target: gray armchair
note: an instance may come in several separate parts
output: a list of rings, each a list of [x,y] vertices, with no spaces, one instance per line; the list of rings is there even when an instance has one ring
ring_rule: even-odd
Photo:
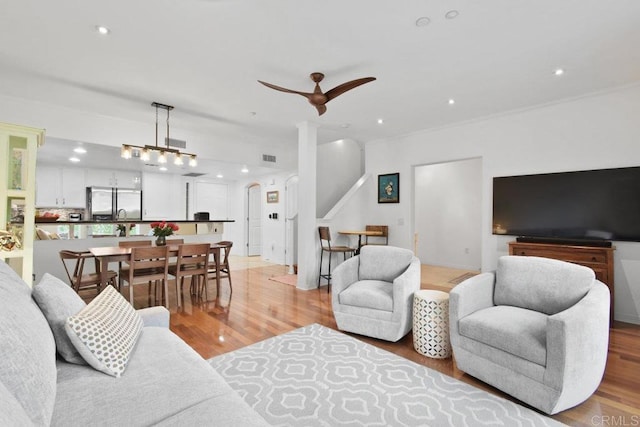
[[[552,259],[534,257],[504,256],[499,259],[497,272],[478,275],[460,284],[450,292],[450,333],[453,352],[458,368],[548,414],[554,414],[582,403],[596,390],[603,376],[607,357],[609,330],[609,291],[606,285],[596,280],[593,270],[582,266]]]
[[[363,246],[359,255],[351,258],[340,264],[333,273],[332,306],[337,325],[340,330],[346,331],[394,342],[406,335],[412,328],[413,293],[420,289],[420,261],[410,250],[387,246]]]

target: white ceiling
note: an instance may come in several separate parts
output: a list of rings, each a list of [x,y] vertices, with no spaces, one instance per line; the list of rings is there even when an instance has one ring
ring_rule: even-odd
[[[320,142],[342,138],[367,142],[587,94],[640,81],[640,1],[636,0],[447,0],[435,1],[413,0],[324,0],[108,0],[0,0],[0,93],[109,116],[149,123],[155,116],[151,101],[175,105],[171,121],[231,142],[238,141],[260,144],[297,144],[297,123],[308,120],[320,124]],[[258,79],[297,90],[312,91],[313,84],[307,75],[318,70],[327,76],[320,86],[326,91],[350,79],[371,76],[378,78],[327,103],[328,112],[319,118],[315,109],[301,96],[274,91],[257,83]],[[95,25],[106,25],[112,32],[106,37],[95,33]],[[414,24],[420,16],[431,19],[426,27]],[[450,9],[460,12],[456,19],[444,18]],[[560,66],[566,73],[559,78],[552,72]]]

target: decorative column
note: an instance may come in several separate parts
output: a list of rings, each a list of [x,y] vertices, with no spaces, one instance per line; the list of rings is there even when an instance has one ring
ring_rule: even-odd
[[[302,289],[313,289],[317,286],[318,249],[318,236],[316,218],[316,176],[317,154],[317,124],[306,121],[297,125],[298,129],[298,243],[298,277],[297,288]]]

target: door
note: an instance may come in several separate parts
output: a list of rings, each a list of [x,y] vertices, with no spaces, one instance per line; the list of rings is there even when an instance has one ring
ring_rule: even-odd
[[[248,223],[247,256],[256,256],[261,255],[261,189],[260,185],[256,184],[249,187],[248,190],[247,219]]]

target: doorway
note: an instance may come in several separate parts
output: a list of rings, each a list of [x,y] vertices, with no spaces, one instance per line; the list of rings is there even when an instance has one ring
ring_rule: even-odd
[[[416,254],[424,264],[461,269],[474,270],[481,270],[482,180],[482,158],[475,158],[436,164],[416,166],[414,170],[415,193],[414,210],[416,241]]]
[[[254,183],[247,187],[247,256],[257,256],[261,255],[262,241],[262,232],[261,227],[262,219],[261,192],[261,188],[260,184]]]

